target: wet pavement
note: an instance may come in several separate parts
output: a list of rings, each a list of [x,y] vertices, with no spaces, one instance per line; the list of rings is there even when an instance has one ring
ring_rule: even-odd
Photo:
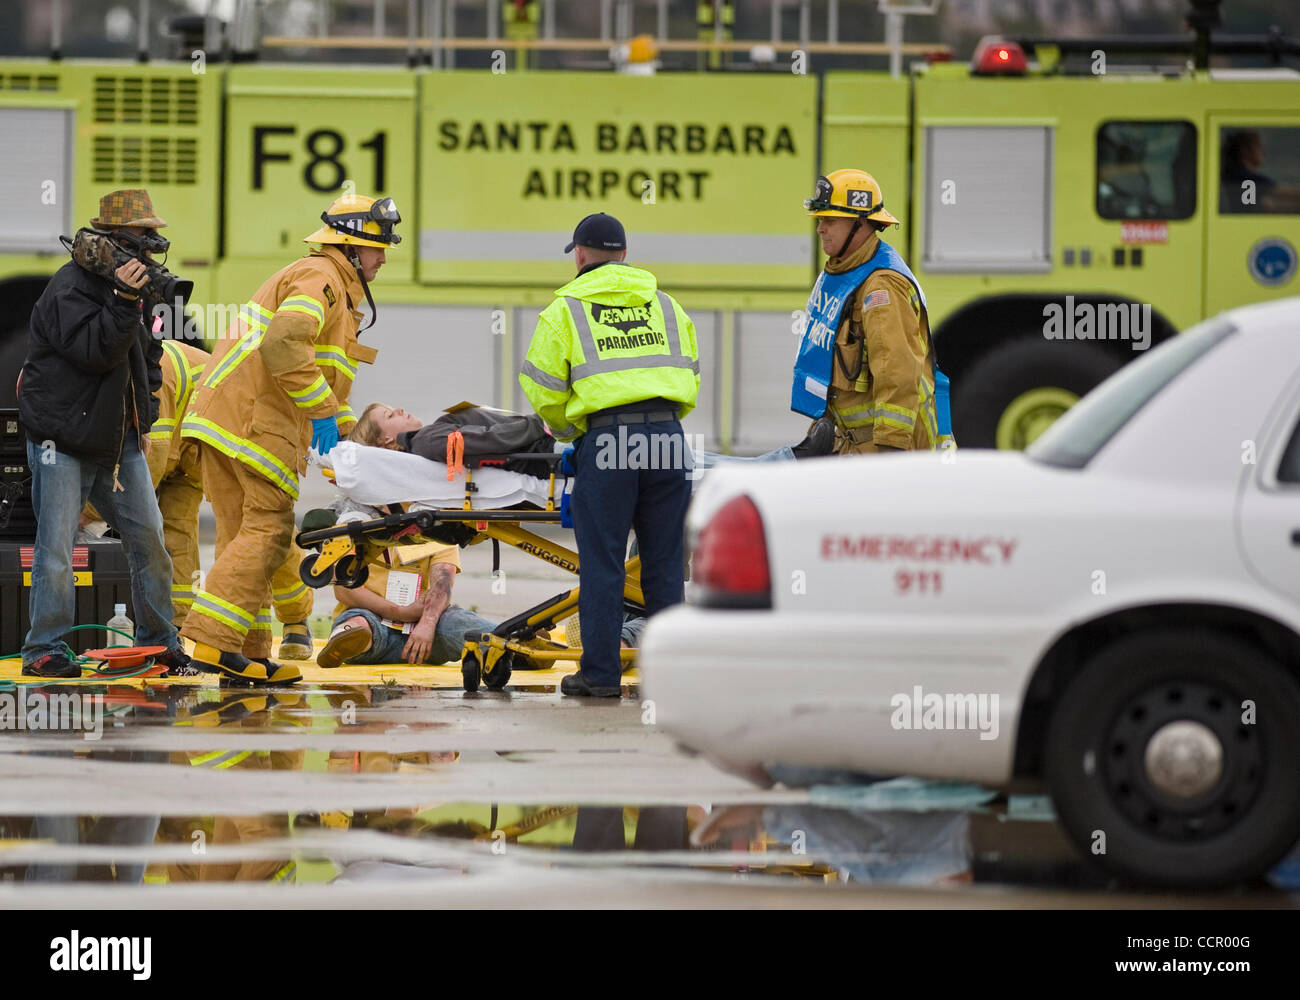
[[[517,674],[506,692],[463,693],[457,668],[388,667],[323,671],[310,664],[303,685],[267,691],[152,678],[24,685],[6,663],[0,684],[0,906],[449,906],[1150,907],[1295,907],[1300,900],[1297,865],[1277,869],[1272,884],[1225,894],[1157,895],[1119,890],[1086,866],[1065,841],[1041,796],[1001,796],[973,786],[906,781],[867,783],[785,774],[792,786],[761,789],[678,751],[656,726],[632,679],[619,702],[564,699],[555,688],[563,669]]]

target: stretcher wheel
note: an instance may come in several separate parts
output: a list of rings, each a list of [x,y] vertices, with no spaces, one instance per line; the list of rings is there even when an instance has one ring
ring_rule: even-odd
[[[478,657],[473,653],[466,653],[462,661],[462,677],[464,690],[469,693],[473,693],[477,691],[480,683],[481,669]]]
[[[483,678],[485,686],[491,690],[502,690],[509,681],[512,674],[514,658],[514,653],[507,651],[500,656],[493,669],[486,673]]]
[[[369,572],[369,565],[363,562],[358,554],[353,554],[345,557],[337,563],[334,569],[334,582],[346,588],[352,589],[362,586],[368,578]]]
[[[301,563],[299,569],[300,579],[309,587],[316,589],[328,585],[333,574],[333,568],[326,569],[318,575],[312,572],[321,554],[317,552],[312,552],[305,557]]]

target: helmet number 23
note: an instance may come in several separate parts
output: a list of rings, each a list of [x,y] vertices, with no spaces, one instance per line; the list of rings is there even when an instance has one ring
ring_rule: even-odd
[[[303,182],[311,190],[323,193],[340,190],[349,174],[342,161],[347,142],[343,134],[333,129],[323,128],[306,133],[303,139],[305,161],[302,171]],[[291,125],[255,125],[252,129],[252,190],[261,190],[265,188],[267,164],[292,163],[293,154],[283,149],[271,148],[276,136],[296,136],[297,128]],[[386,189],[386,133],[382,129],[358,145],[362,149],[371,151],[373,157],[374,181],[371,190],[380,191]]]

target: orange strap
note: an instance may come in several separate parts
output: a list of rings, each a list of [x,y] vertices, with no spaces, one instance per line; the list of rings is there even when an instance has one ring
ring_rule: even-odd
[[[456,429],[448,435],[446,452],[447,480],[451,481],[455,478],[456,474],[464,471],[463,459],[464,447],[463,433]]]

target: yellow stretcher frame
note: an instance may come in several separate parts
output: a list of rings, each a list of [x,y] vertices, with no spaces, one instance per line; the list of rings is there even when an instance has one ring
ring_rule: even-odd
[[[369,567],[389,547],[435,541],[466,546],[491,540],[495,546],[505,544],[579,576],[579,553],[525,528],[526,523],[562,524],[562,513],[555,503],[555,474],[549,476],[547,503],[542,509],[474,510],[471,499],[476,490],[469,467],[465,469],[465,496],[460,509],[439,508],[408,511],[298,533],[296,543],[307,552],[298,572],[305,585],[316,589],[332,583],[352,588],[365,584]],[[465,641],[461,657],[463,690],[474,693],[481,683],[492,691],[505,688],[514,669],[542,668],[560,660],[580,660],[582,647],[565,646],[540,635],[578,612],[580,586],[576,586],[499,624],[493,631]],[[639,555],[625,561],[624,604],[644,609]],[[624,671],[636,660],[636,649],[620,649]],[[326,476],[333,479],[333,470],[325,469]]]

